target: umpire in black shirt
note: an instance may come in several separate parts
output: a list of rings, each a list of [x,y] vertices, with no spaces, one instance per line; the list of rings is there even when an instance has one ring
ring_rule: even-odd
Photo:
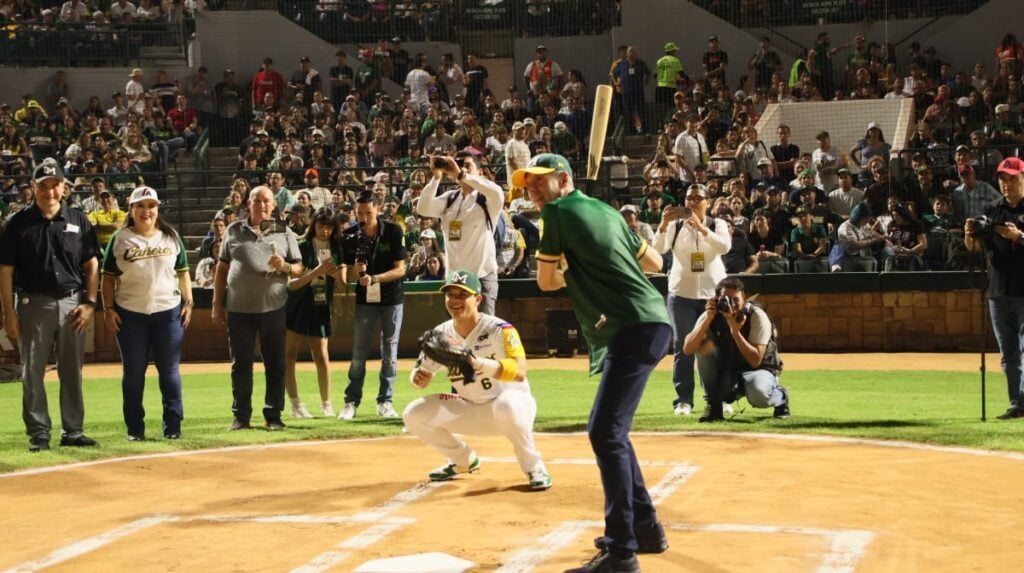
[[[984,244],[988,254],[988,302],[991,319],[1001,355],[1001,363],[1007,379],[1010,407],[999,419],[1024,418],[1024,380],[1022,376],[1022,350],[1024,346],[1024,161],[1013,156],[1000,162],[997,168],[999,186],[1003,199],[985,207],[984,213],[988,220],[988,225],[979,225],[978,221],[970,219],[965,224],[965,244],[971,251],[978,252]]]
[[[84,407],[82,389],[82,369],[85,345],[85,330],[94,316],[98,283],[98,247],[95,234],[87,216],[62,201],[68,190],[61,167],[52,159],[46,159],[35,170],[34,202],[11,217],[0,236],[0,286],[5,332],[10,339],[19,343],[23,370],[23,417],[30,440],[29,451],[49,450],[51,423],[44,384],[44,373],[51,350],[56,347],[57,369],[60,382],[61,446],[93,446],[97,443],[83,434]]]

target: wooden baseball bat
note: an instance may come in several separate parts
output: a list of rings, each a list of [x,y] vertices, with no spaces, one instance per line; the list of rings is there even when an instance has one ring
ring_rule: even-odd
[[[586,175],[586,179],[592,181],[597,180],[600,170],[612,102],[613,90],[610,85],[597,85],[593,113],[593,121],[591,127]]]

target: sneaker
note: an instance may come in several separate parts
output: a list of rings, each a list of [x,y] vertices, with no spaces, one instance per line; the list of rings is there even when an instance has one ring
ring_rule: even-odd
[[[659,554],[665,552],[669,547],[661,522],[656,522],[654,527],[645,532],[635,532],[638,545],[637,554]],[[607,538],[602,535],[594,539],[594,544],[596,548],[603,551],[607,551]]]
[[[453,462],[435,469],[428,474],[430,481],[447,481],[453,479],[456,475],[466,473],[473,473],[479,470],[480,466],[479,457],[474,453],[471,458],[470,464],[466,467],[460,467]]]
[[[281,431],[286,429],[286,425],[280,420],[269,420],[265,422],[265,428],[269,431]]]
[[[310,419],[314,417],[307,409],[301,401],[293,401],[291,407],[291,415],[293,418],[304,419]]]
[[[728,403],[723,403],[723,415],[730,415],[734,414],[734,409],[732,405]]]
[[[1024,407],[1017,405],[1012,405],[1002,414],[996,417],[1000,420],[1007,420],[1019,418],[1024,418]]]
[[[791,415],[789,404],[789,397],[788,392],[785,388],[780,386],[779,388],[783,394],[784,402],[780,405],[775,407],[773,413],[773,417],[777,419],[788,419]]]
[[[544,469],[532,471],[528,475],[530,488],[535,491],[540,491],[549,489],[552,485],[552,480],[549,474]]]
[[[377,409],[377,415],[381,417],[390,419],[399,418],[400,416],[393,406],[392,402],[384,402],[378,404]]]
[[[145,438],[146,439],[144,435],[128,434],[127,437],[127,441],[134,442],[138,442],[145,441]]]
[[[332,405],[330,401],[324,401],[321,406],[322,412],[323,417],[334,417],[335,415]]]
[[[627,558],[616,556],[614,553],[603,551],[582,566],[582,567],[566,570],[565,573],[640,573],[640,567],[635,555]]]
[[[168,440],[180,440],[182,436],[180,432],[169,432],[164,434],[164,438]]]
[[[354,419],[356,412],[356,406],[354,403],[346,402],[341,412],[338,417],[339,420],[346,420],[346,421]]]
[[[74,436],[62,436],[60,442],[60,446],[77,447],[90,447],[98,445],[96,441],[82,434],[79,434]]]
[[[227,430],[232,431],[236,431],[246,429],[251,429],[250,421],[243,421],[235,418]]]
[[[692,411],[692,405],[685,403],[679,403],[674,408],[674,414],[677,416],[687,416],[691,415]]]

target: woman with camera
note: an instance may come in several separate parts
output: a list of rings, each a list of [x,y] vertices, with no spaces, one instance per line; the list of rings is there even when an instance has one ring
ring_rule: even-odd
[[[694,402],[693,396],[695,386],[694,357],[681,352],[684,338],[693,328],[697,318],[704,310],[706,300],[714,295],[716,284],[727,276],[722,256],[731,248],[732,239],[726,222],[708,216],[709,198],[705,185],[695,184],[689,187],[684,196],[684,206],[671,206],[665,209],[655,237],[654,246],[662,254],[672,251],[673,262],[669,277],[668,308],[674,336],[673,383],[677,396],[673,403],[675,415],[688,415],[692,413]]]

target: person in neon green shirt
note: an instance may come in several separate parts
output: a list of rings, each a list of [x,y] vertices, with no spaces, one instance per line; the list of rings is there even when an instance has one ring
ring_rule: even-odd
[[[684,71],[681,61],[675,56],[679,49],[673,42],[667,42],[663,49],[665,55],[658,59],[655,66],[656,80],[655,102],[658,121],[665,121],[667,112],[674,106],[674,95],[677,90],[677,84]]]

